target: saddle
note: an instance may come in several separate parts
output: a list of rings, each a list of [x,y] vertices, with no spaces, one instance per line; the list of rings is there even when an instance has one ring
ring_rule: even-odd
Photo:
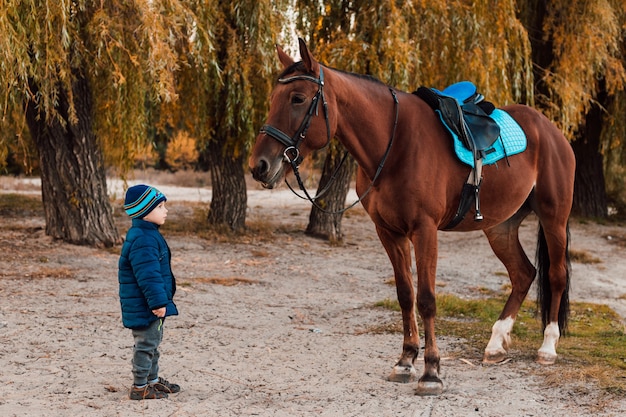
[[[462,81],[449,86],[442,91],[421,86],[413,93],[421,98],[438,114],[441,121],[450,132],[458,137],[465,147],[472,152],[474,162],[472,170],[461,191],[460,203],[455,216],[444,228],[448,230],[453,228],[462,221],[474,202],[474,221],[480,221],[484,218],[480,212],[479,192],[482,179],[482,159],[490,152],[494,151],[493,145],[500,135],[500,126],[489,116],[495,110],[495,106],[491,103],[484,100],[484,96],[478,92],[474,84],[468,81]]]
[[[414,93],[425,101],[439,116],[442,122],[448,130],[457,135],[467,149],[473,153],[476,160],[484,157],[486,152],[490,149],[501,133],[497,123],[489,115],[496,109],[493,104],[484,100],[484,96],[478,92],[474,84],[468,81],[461,81],[446,88],[442,91],[425,87],[420,87]]]

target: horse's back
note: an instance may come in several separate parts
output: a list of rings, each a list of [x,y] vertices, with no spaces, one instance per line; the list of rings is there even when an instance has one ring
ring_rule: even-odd
[[[518,104],[514,104],[503,107],[502,109],[511,115],[520,126],[526,135],[528,143],[528,150],[531,152],[542,152],[551,155],[554,153],[564,159],[569,163],[574,163],[574,156],[573,151],[569,143],[561,131],[547,117],[537,110],[529,106]]]

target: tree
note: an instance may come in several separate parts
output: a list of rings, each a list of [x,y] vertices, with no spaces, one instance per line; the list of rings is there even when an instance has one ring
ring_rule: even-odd
[[[343,240],[343,235],[341,223],[351,180],[355,170],[356,164],[351,156],[345,154],[345,149],[339,142],[335,141],[329,145],[324,162],[315,200],[309,215],[309,222],[305,231],[306,234],[333,242],[339,242]]]
[[[247,199],[244,166],[248,149],[264,119],[268,105],[267,99],[277,67],[275,56],[275,44],[282,25],[281,11],[285,2],[266,0],[248,0],[236,2],[194,2],[192,6],[197,24],[192,41],[181,50],[182,57],[188,64],[177,72],[181,100],[162,113],[176,112],[178,120],[182,121],[199,141],[200,167],[211,172],[212,198],[207,217],[209,224],[235,231],[242,231],[245,225]]]
[[[71,243],[80,244],[112,246],[120,240],[113,223],[106,187],[105,171],[92,126],[92,107],[88,81],[78,73],[71,84],[69,93],[62,89],[58,92],[58,104],[54,105],[62,118],[49,121],[42,120],[35,101],[29,100],[27,104],[26,117],[30,132],[39,152],[42,184],[42,195],[46,224],[46,234]],[[69,95],[73,97],[76,121],[70,120]],[[29,86],[31,92],[36,96],[40,91],[38,86],[33,80]]]
[[[624,65],[622,28],[626,22],[623,1],[558,0],[549,2],[537,0],[520,1],[520,18],[529,29],[533,52],[536,104],[549,118],[555,122],[572,142],[577,161],[573,212],[583,216],[600,217],[608,216],[602,148],[607,146],[607,142],[616,143],[601,132],[606,128],[616,132],[615,123],[624,124],[624,116],[609,111],[620,108],[611,105],[624,88],[626,80]]]
[[[105,173],[105,157],[123,169],[146,140],[147,100],[174,100],[173,70],[179,65],[172,48],[186,14],[179,2],[143,1],[124,2],[120,1],[94,2],[79,0],[64,2],[44,2],[40,0],[12,0],[0,4],[1,62],[0,81],[5,88],[0,100],[5,115],[21,110],[39,154],[47,235],[72,243],[102,246],[111,246],[121,241],[114,223],[107,191]]]

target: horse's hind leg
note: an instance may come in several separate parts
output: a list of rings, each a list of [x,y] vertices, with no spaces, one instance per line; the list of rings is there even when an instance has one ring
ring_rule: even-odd
[[[552,365],[557,359],[556,349],[562,330],[566,329],[569,310],[569,271],[568,248],[569,240],[567,223],[559,225],[558,222],[552,222],[542,221],[539,232],[537,252],[538,271],[539,301],[541,305],[544,330],[544,341],[538,352],[537,362],[546,365]]]
[[[523,207],[512,218],[497,226],[484,231],[494,252],[507,269],[511,282],[512,290],[501,314],[492,328],[492,334],[485,350],[483,359],[484,363],[495,363],[500,362],[506,358],[508,348],[510,344],[510,334],[517,315],[533,281],[535,274],[535,269],[525,253],[519,241],[518,231],[522,220],[531,212],[529,208]]]
[[[415,310],[416,298],[411,270],[411,253],[410,242],[405,236],[394,233],[377,226],[378,235],[389,257],[393,267],[398,301],[402,312],[403,329],[404,337],[401,357],[395,365],[388,380],[395,382],[407,383],[416,380],[416,371],[414,367],[414,362],[418,355],[419,349],[419,336]]]

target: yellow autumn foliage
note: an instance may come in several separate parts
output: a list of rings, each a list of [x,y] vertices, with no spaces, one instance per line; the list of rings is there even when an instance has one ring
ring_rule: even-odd
[[[176,171],[188,169],[193,169],[198,159],[199,154],[197,149],[196,140],[188,134],[188,132],[180,130],[168,144],[165,154],[165,161],[172,171]]]

